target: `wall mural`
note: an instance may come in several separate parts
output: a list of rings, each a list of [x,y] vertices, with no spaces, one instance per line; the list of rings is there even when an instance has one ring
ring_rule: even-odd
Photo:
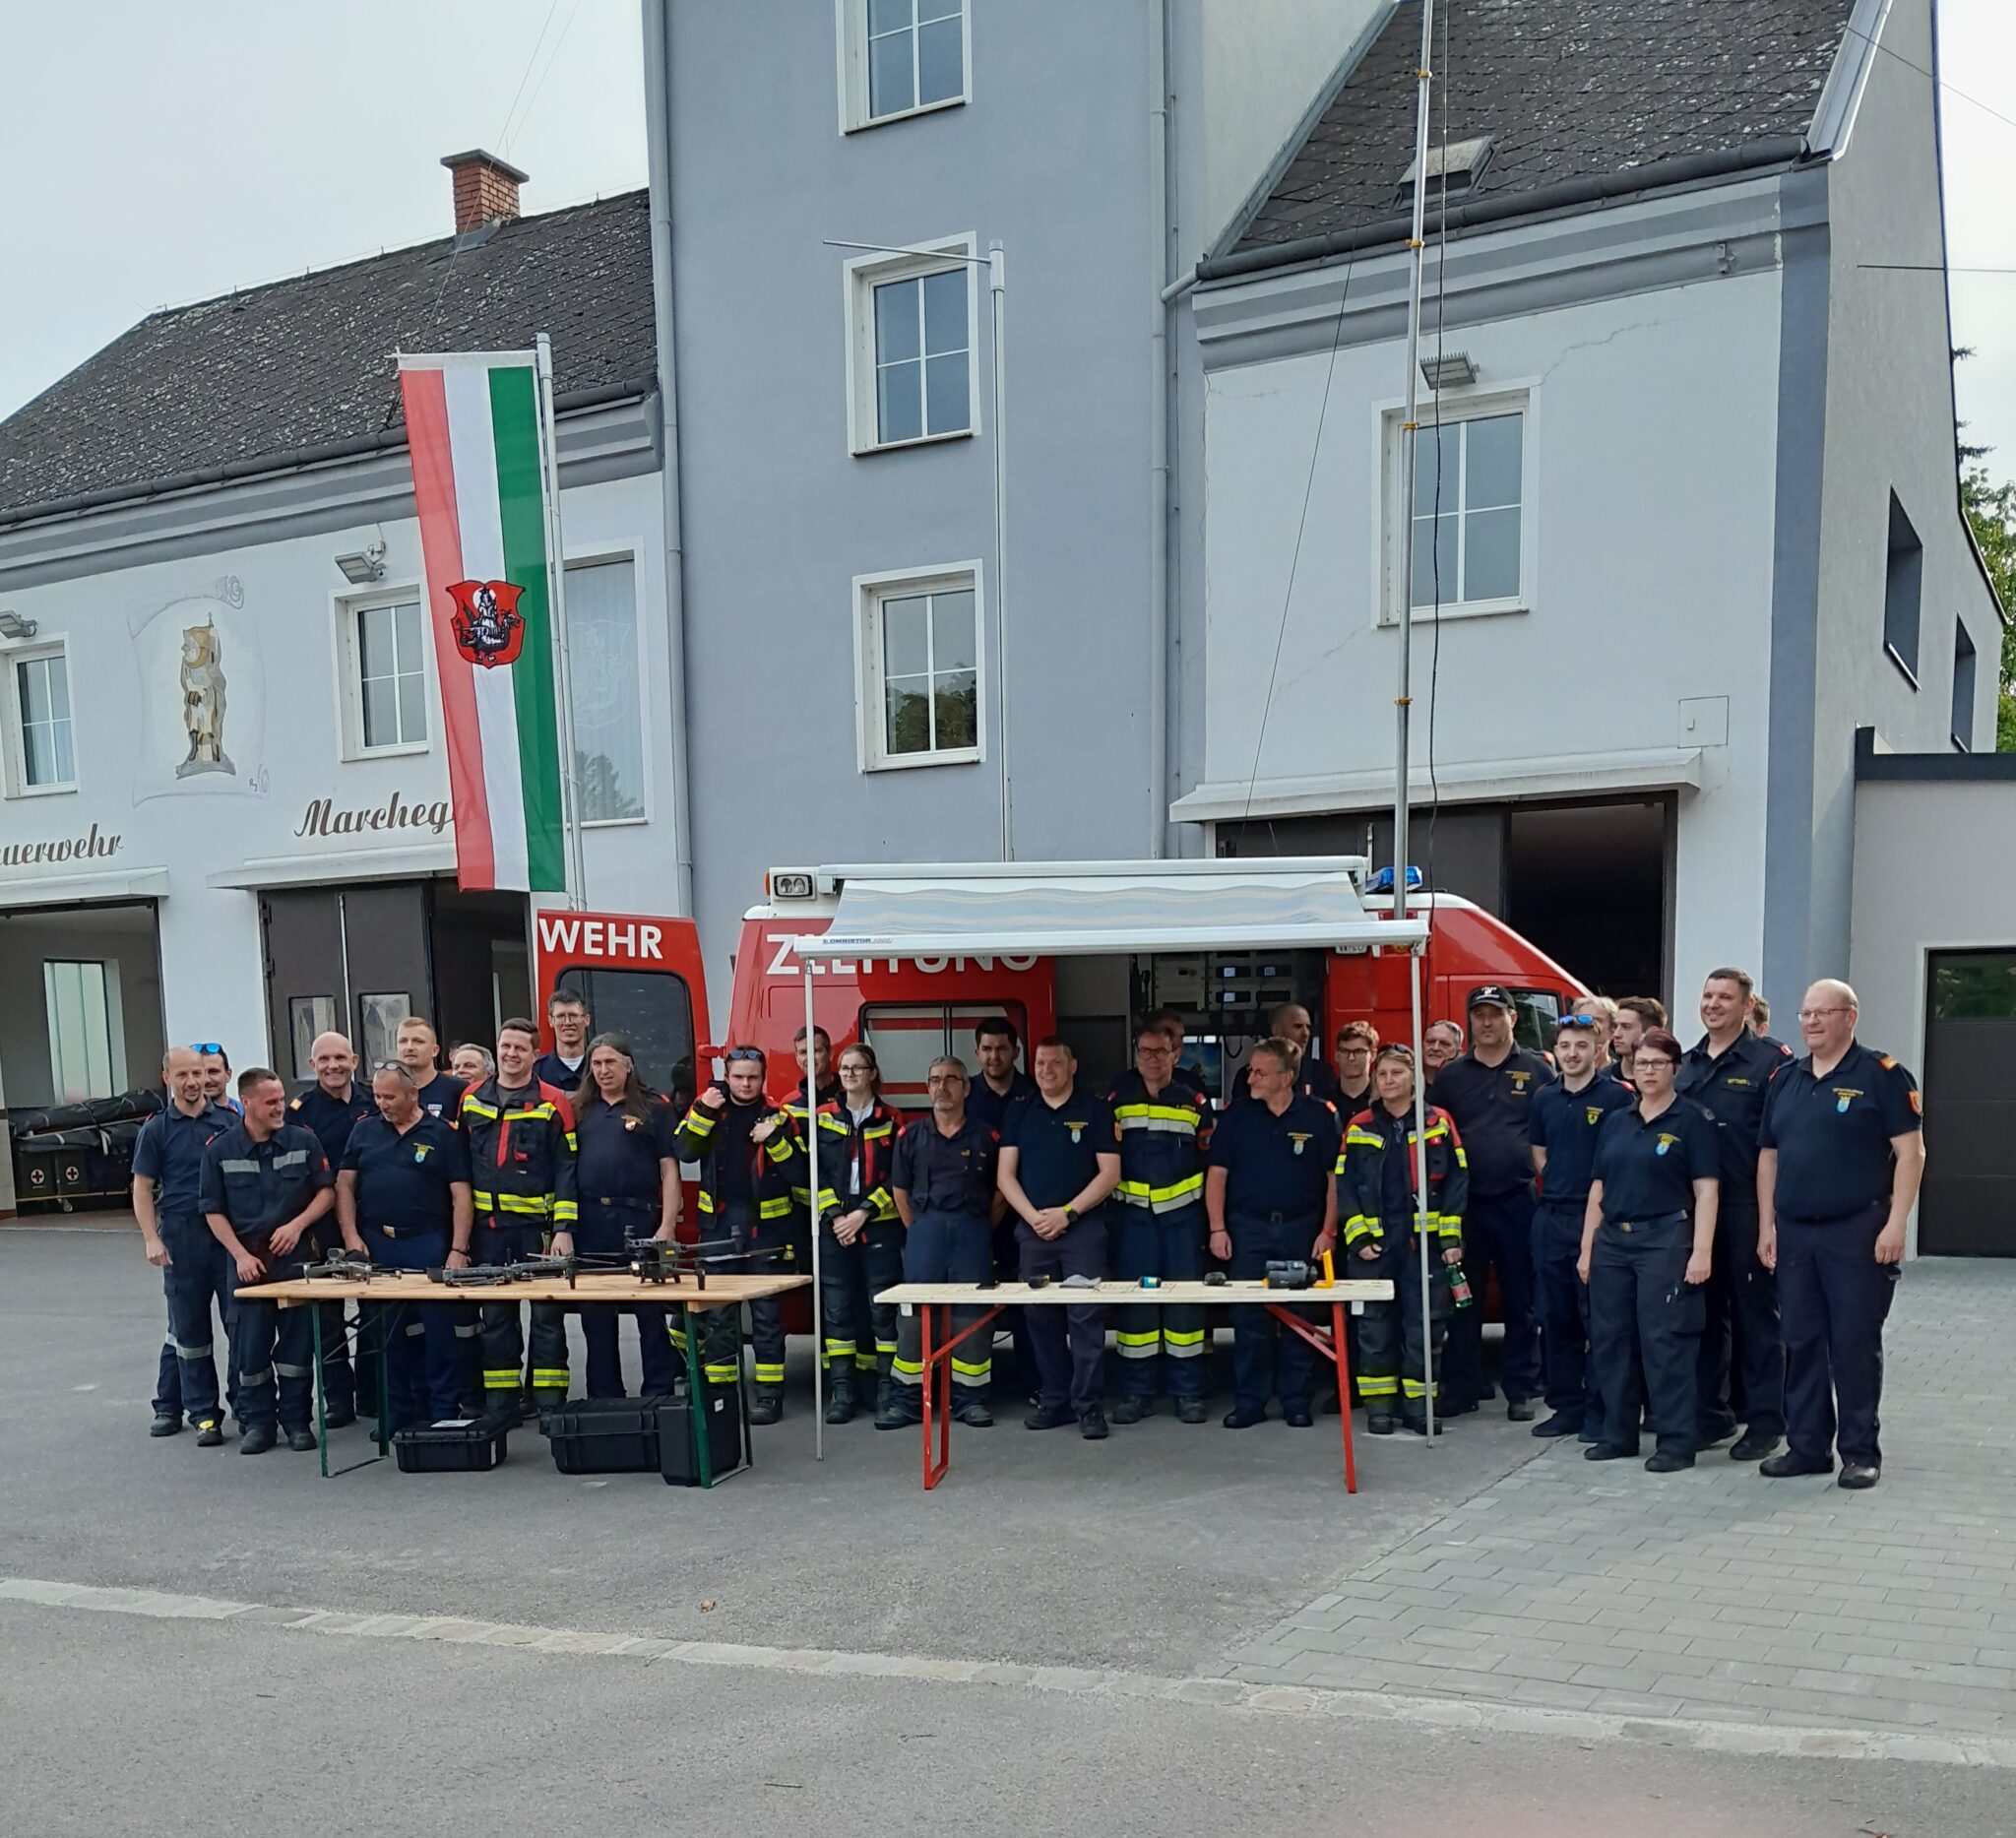
[[[265,795],[270,783],[264,757],[266,683],[255,621],[245,608],[243,587],[236,576],[220,577],[210,594],[189,597],[132,616],[129,623],[141,687],[141,720],[134,782],[135,804],[165,795],[210,794]]]

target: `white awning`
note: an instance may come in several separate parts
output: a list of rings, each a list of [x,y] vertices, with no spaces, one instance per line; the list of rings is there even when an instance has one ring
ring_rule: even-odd
[[[1326,858],[1038,863],[984,863],[821,868],[819,885],[841,884],[838,906],[826,932],[792,940],[800,958],[1128,954],[1198,950],[1402,946],[1425,940],[1425,922],[1376,918],[1364,909],[1351,874],[1362,858]]]

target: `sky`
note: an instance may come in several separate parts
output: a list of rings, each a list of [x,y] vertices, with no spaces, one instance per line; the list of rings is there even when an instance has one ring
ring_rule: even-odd
[[[636,0],[97,0],[67,6],[11,1],[0,33],[9,82],[0,138],[0,417],[14,411],[151,310],[443,234],[452,226],[444,154],[483,145],[532,173],[524,208],[537,212],[646,183],[640,30]],[[1941,0],[1949,265],[2016,271],[2016,222],[2007,175],[2016,162],[2016,0]],[[1953,274],[1954,342],[1978,352],[1958,369],[1959,410],[1969,440],[1992,446],[1990,472],[2016,479],[2016,274]]]

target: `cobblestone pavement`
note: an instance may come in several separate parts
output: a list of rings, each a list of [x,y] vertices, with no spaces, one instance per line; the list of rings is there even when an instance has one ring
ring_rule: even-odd
[[[1630,1463],[1586,1464],[1577,1445],[1537,1445],[1537,1456],[1389,1552],[1353,1566],[1303,1610],[1228,1655],[1225,1676],[1245,1681],[1343,1687],[1656,1717],[1960,1734],[2016,1735],[2016,1488],[2008,1428],[2016,1409],[2016,1263],[1928,1259],[1909,1267],[1888,1328],[1883,1482],[1870,1492],[1846,1493],[1827,1478],[1770,1481],[1717,1449],[1703,1452],[1694,1471],[1662,1479]],[[1434,1452],[1418,1443],[1422,1461],[1448,1460],[1467,1424]]]

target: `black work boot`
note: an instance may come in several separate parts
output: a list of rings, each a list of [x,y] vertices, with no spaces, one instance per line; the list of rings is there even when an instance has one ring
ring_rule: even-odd
[[[151,1437],[158,1438],[170,1436],[179,1432],[183,1426],[182,1418],[179,1412],[157,1412],[153,1417],[149,1433]]]
[[[753,1396],[749,1409],[748,1421],[752,1426],[774,1426],[780,1422],[783,1414],[781,1394],[771,1391],[759,1391]]]
[[[825,1423],[830,1426],[844,1425],[852,1421],[855,1414],[855,1406],[851,1384],[848,1379],[834,1381],[829,1394],[825,1414]]]
[[[914,1427],[921,1423],[921,1394],[892,1380],[888,1382],[884,1396],[878,1405],[874,1427],[884,1430]]]
[[[255,1455],[271,1451],[276,1446],[277,1432],[275,1426],[259,1425],[244,1428],[238,1449],[241,1454]]]

